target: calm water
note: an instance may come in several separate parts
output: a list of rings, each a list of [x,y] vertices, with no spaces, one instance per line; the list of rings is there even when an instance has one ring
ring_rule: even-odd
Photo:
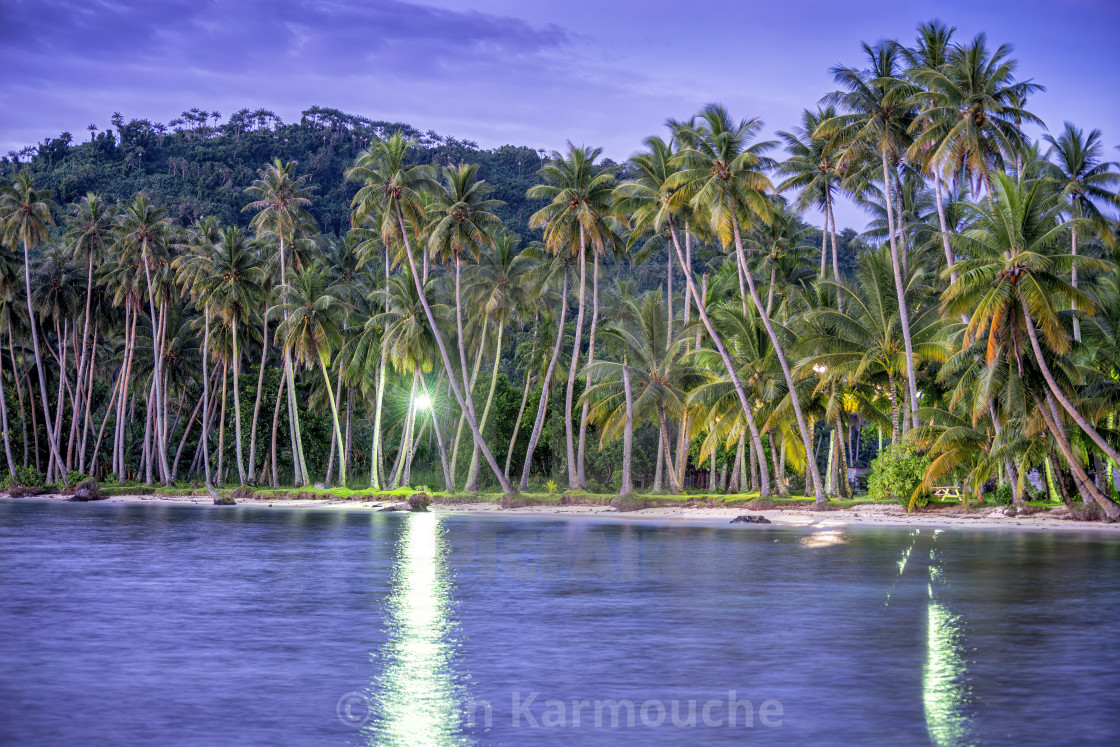
[[[1120,733],[1120,540],[1085,534],[832,528],[816,530],[715,524],[685,526],[608,520],[380,514],[363,512],[0,501],[0,744],[342,744],[770,744],[953,745],[1116,744]]]

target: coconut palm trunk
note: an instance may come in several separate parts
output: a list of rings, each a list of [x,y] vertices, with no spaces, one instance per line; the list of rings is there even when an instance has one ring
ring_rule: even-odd
[[[580,277],[576,323],[571,362],[568,375],[565,406],[565,439],[569,490],[580,489],[576,462],[575,441],[572,424],[572,415],[575,379],[578,373],[580,348],[582,343],[582,328],[586,297],[586,258],[585,233],[584,226],[580,222],[579,237],[579,257]]]
[[[143,261],[147,283],[149,308],[151,316],[154,363],[154,376],[156,380],[154,406],[157,417],[162,416],[162,388],[159,383],[162,377],[162,357],[159,331],[160,325],[155,306],[155,290],[152,284],[150,266],[148,255],[148,243],[145,238],[142,248]],[[158,419],[155,425],[157,447],[154,451],[154,455],[158,460],[162,480],[167,484],[170,473],[167,463],[163,440],[160,436],[160,423]]]
[[[1039,342],[1031,313],[1025,299],[1021,299],[1020,303],[1024,314],[1025,325],[1037,363],[1052,394],[1078,426],[1082,429],[1114,464],[1120,466],[1120,453],[1108,443],[1078,410],[1058,386],[1046,362]]]
[[[624,360],[622,368],[626,416],[626,421],[624,429],[621,485],[619,496],[625,497],[633,493],[632,468],[633,422],[631,379],[628,365]]]
[[[239,391],[240,359],[240,352],[238,346],[237,321],[233,318],[231,327],[232,333],[232,344],[233,366],[232,374],[234,419],[235,423],[235,450],[239,481],[241,485],[246,485],[246,475],[244,462]]]
[[[587,363],[589,367],[594,361],[595,342],[599,313],[599,273],[598,252],[593,252],[592,314],[589,333],[589,345]],[[577,476],[580,489],[587,490],[585,463],[587,424],[589,408],[589,403],[585,400],[583,404],[580,422],[577,461]],[[671,339],[673,313],[672,308],[672,278],[670,273],[668,280],[669,291],[668,300],[668,328]],[[590,387],[590,374],[587,374],[585,388]],[[670,269],[672,264],[671,256],[669,260]]]
[[[334,463],[336,455],[336,450],[341,449],[341,444],[332,429],[330,448],[327,464],[327,470],[325,478],[325,482],[329,487],[334,475]],[[341,397],[343,388],[342,383],[342,372],[340,367],[337,376],[334,393],[333,405],[336,409],[341,406]]]
[[[10,476],[14,479],[16,474],[16,468],[11,449],[8,416],[6,401],[6,394],[3,381],[2,356],[0,356],[0,424],[3,428],[4,446],[7,463]]]
[[[486,346],[486,340],[489,327],[489,316],[484,316],[478,347],[469,379],[466,385],[466,390],[468,394],[468,400],[473,404],[474,391]],[[450,464],[453,482],[457,473],[458,457],[462,440],[463,430],[466,424],[466,411],[461,409]]]
[[[954,267],[954,258],[950,240],[950,233],[943,198],[943,184],[940,172],[935,169],[935,198],[943,247],[947,264],[950,274],[951,283],[957,283],[957,273]]]
[[[526,408],[532,380],[531,373],[527,370],[523,386],[523,396],[514,425],[505,463],[504,472],[508,480],[511,462],[524,413]]]
[[[680,493],[681,489],[672,460],[671,446],[667,423],[667,416],[663,405],[657,405],[658,419],[661,426],[662,435],[660,445],[664,452],[665,466],[664,472],[668,476],[669,490],[673,493]]]
[[[378,372],[371,450],[371,459],[370,488],[377,490],[381,490],[381,483],[379,465],[381,438],[383,405],[386,380],[387,350],[383,345]]]
[[[271,430],[270,453],[271,485],[275,488],[279,487],[278,457],[277,448],[277,440],[280,410],[280,407],[286,391],[283,381],[283,372],[282,374],[282,380],[278,387]]]
[[[10,316],[7,321],[8,351],[17,393],[22,433],[23,455],[22,463],[25,467],[28,463],[29,449],[29,444],[26,413],[21,382],[22,377],[14,355],[13,337]]]
[[[174,459],[171,466],[172,470],[172,480],[177,479],[179,464],[191,430],[204,402],[200,399],[196,404],[193,411],[186,424],[178,447],[176,451]]]
[[[48,473],[52,468],[61,471],[62,467],[60,459],[57,434],[52,427],[42,358],[40,350],[35,311],[33,307],[30,274],[29,246],[26,239],[23,243],[24,253],[24,270],[25,288],[29,327],[31,331],[32,343],[39,383],[40,395],[47,432],[49,453]]]
[[[294,369],[291,363],[290,351],[285,350],[283,358],[285,383],[287,387],[287,399],[294,465],[294,486],[311,485],[310,477],[307,470],[302,448],[298,411],[294,380]],[[279,236],[279,248],[281,271],[281,294],[282,302],[286,303],[287,299],[286,248],[283,230]],[[289,318],[286,308],[284,314],[285,321]]]
[[[267,358],[268,344],[268,323],[267,314],[263,314],[264,319],[263,324],[262,349],[258,375],[258,379],[251,425],[248,467],[248,480],[251,484],[256,482],[259,474],[256,464],[258,423]]]
[[[217,477],[216,482],[220,487],[224,482],[224,440],[226,420],[226,414],[227,394],[229,366],[228,361],[222,362],[222,384],[219,413],[219,434],[217,460]]]
[[[442,361],[452,389],[461,408],[467,409],[469,425],[473,436],[504,492],[508,494],[516,492],[499,468],[493,455],[483,439],[473,412],[473,405],[466,401],[463,394],[455,380],[454,372],[444,339],[436,323],[418,274],[412,248],[408,237],[402,212],[398,203],[396,207],[398,229],[404,241],[407,256],[415,285],[429,324],[441,355]]]
[[[919,427],[920,423],[918,413],[916,383],[913,348],[911,338],[909,314],[902,275],[904,265],[900,259],[900,248],[896,239],[895,218],[892,202],[891,185],[891,175],[894,170],[890,168],[886,149],[881,149],[881,157],[886,211],[888,220],[888,231],[895,285],[904,344],[907,370],[907,383],[909,394],[909,418],[914,428]]]
[[[1038,396],[1034,395],[1037,408],[1065,458],[1082,497],[1090,499],[1098,504],[1109,521],[1120,521],[1120,506],[1110,500],[1098,490],[1090,479],[1074,453],[1058,417],[1057,408],[1051,396],[1047,395],[1047,402],[1045,406]]]
[[[543,427],[548,404],[549,392],[555,367],[560,353],[567,310],[568,274],[565,268],[563,277],[560,303],[561,309],[556,339],[545,376],[541,381],[542,390],[533,429],[529,441],[519,485],[520,490],[527,490],[533,454]]]
[[[334,390],[331,384],[325,361],[320,357],[320,367],[327,390],[329,402],[331,406],[335,438],[339,444],[338,453],[340,486],[345,487],[347,478],[345,461],[343,456],[342,441],[342,434],[338,410],[338,404],[335,399]]]
[[[494,359],[488,395],[479,426],[481,431],[485,431],[496,388],[496,383],[501,356],[504,328],[499,325]],[[466,491],[477,492],[479,488],[479,474],[478,450],[476,446],[472,453],[472,459],[468,474]]]

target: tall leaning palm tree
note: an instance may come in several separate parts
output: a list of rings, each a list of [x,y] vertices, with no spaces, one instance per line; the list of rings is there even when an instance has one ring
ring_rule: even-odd
[[[692,270],[689,249],[689,219],[696,214],[687,197],[688,191],[675,185],[682,167],[671,148],[658,137],[651,137],[644,140],[648,150],[635,156],[631,161],[637,177],[619,186],[616,206],[619,212],[630,216],[633,231],[667,232],[674,253],[682,269],[690,296],[694,299],[701,322],[716,348],[735,390],[757,451],[762,454],[761,434],[754,417],[754,410],[735,365],[720,332],[710,318],[705,300]],[[686,125],[671,122],[677,142],[688,138]],[[768,478],[763,475],[762,496],[769,492]],[[683,228],[685,236],[683,249],[680,233]]]
[[[1005,355],[1021,372],[1032,359],[1046,383],[1045,404],[1040,396],[1037,407],[1077,479],[1082,483],[1082,490],[1095,499],[1110,519],[1120,518],[1120,509],[1095,489],[1080,465],[1065,434],[1059,414],[1058,404],[1109,460],[1120,467],[1120,454],[1099,432],[1074,403],[1070,356],[1072,338],[1062,323],[1059,304],[1076,304],[1088,314],[1097,307],[1093,298],[1066,282],[1060,273],[1074,264],[1101,272],[1113,269],[1111,263],[1056,251],[1056,242],[1069,227],[1058,219],[1065,207],[1045,182],[1026,183],[1021,187],[1003,172],[993,177],[993,199],[990,209],[981,213],[973,228],[955,237],[971,258],[961,262],[960,278],[944,295],[945,308],[951,313],[973,312],[964,340],[987,339],[987,358],[990,363],[997,355]],[[1064,379],[1060,385],[1054,370]]]
[[[343,444],[338,409],[328,370],[333,351],[341,347],[343,341],[342,324],[348,303],[343,299],[345,290],[329,283],[325,272],[317,268],[307,268],[290,276],[286,298],[282,304],[284,320],[277,329],[277,337],[284,351],[298,364],[311,367],[318,366],[322,374],[332,412],[335,437],[339,444]],[[340,485],[346,486],[346,467],[343,449],[338,448]]]
[[[455,317],[461,379],[466,395],[467,406],[475,417],[472,388],[468,370],[462,308],[462,273],[464,252],[475,262],[484,248],[494,245],[493,233],[500,225],[500,219],[492,212],[503,203],[487,198],[491,188],[478,177],[478,166],[472,164],[444,168],[439,186],[434,192],[428,211],[428,250],[433,255],[443,255],[452,261],[454,268]],[[478,449],[475,445],[473,452],[470,483],[473,479],[477,465]],[[484,420],[479,427],[484,430]]]
[[[254,213],[251,225],[259,234],[270,234],[277,238],[281,281],[280,306],[284,309],[288,290],[288,249],[307,225],[314,225],[313,219],[307,211],[311,204],[307,175],[295,177],[295,162],[285,162],[277,159],[259,172],[259,178],[244,191],[255,199],[242,209]],[[285,351],[283,359],[295,473],[295,485],[311,484],[302,447],[294,382],[294,373],[289,351]]]
[[[540,172],[543,183],[531,187],[527,193],[528,198],[548,200],[547,204],[530,217],[530,228],[543,228],[546,245],[554,253],[568,252],[578,255],[580,275],[575,333],[567,385],[565,407],[565,431],[569,489],[586,489],[577,460],[572,418],[575,379],[578,372],[586,301],[586,251],[589,243],[598,257],[612,241],[613,233],[608,223],[614,186],[613,174],[594,166],[603,149],[570,145],[566,155],[555,152]],[[593,298],[596,310],[598,298]],[[597,321],[593,312],[593,327]]]
[[[802,411],[792,373],[781,342],[757,290],[744,248],[743,221],[766,221],[771,219],[773,208],[767,193],[773,187],[762,170],[771,164],[765,153],[773,144],[764,142],[752,143],[763,124],[759,119],[749,119],[736,123],[722,106],[713,104],[704,108],[697,118],[697,124],[687,131],[686,147],[678,154],[682,167],[669,186],[680,186],[691,198],[692,204],[706,215],[712,231],[725,247],[734,247],[742,284],[745,280],[752,301],[769,336],[786,382],[792,406],[806,453],[813,453],[807,421]],[[810,474],[817,503],[827,502],[816,464],[810,459]]]
[[[1079,220],[1087,220],[1099,226],[1106,225],[1106,220],[1097,203],[1108,203],[1114,206],[1120,206],[1117,188],[1120,183],[1120,174],[1113,170],[1117,164],[1102,161],[1102,136],[1100,130],[1094,129],[1086,136],[1081,129],[1066,121],[1062,134],[1055,138],[1047,133],[1044,138],[1049,144],[1049,178],[1061,187],[1063,197],[1070,201],[1067,213],[1073,221],[1070,226],[1072,255],[1079,255]],[[1081,341],[1080,320],[1075,316],[1073,320],[1074,339]],[[1077,265],[1071,267],[1072,288],[1078,288]]]
[[[505,493],[516,493],[502,471],[484,440],[473,413],[473,406],[468,406],[463,389],[457,380],[443,336],[439,329],[424,290],[411,243],[410,230],[415,234],[424,224],[424,208],[423,193],[435,189],[436,183],[431,168],[423,165],[409,165],[412,142],[398,132],[388,139],[375,142],[369,149],[359,154],[354,166],[347,173],[347,178],[363,183],[353,199],[354,212],[353,223],[357,225],[370,218],[377,216],[382,240],[387,244],[393,243],[404,247],[412,277],[441,355],[441,359],[451,388],[462,411],[466,413],[467,421],[477,445]]]

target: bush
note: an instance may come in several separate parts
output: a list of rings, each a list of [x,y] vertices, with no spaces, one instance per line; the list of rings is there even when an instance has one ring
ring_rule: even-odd
[[[904,442],[886,447],[883,451],[871,464],[871,471],[868,481],[868,494],[874,500],[893,500],[905,506],[909,506],[915,489],[919,486],[932,460],[926,455],[920,454],[913,443]],[[928,504],[931,495],[928,491],[918,495],[913,505],[923,507]]]
[[[33,487],[35,488],[44,486],[44,477],[38,470],[31,466],[18,466],[16,469],[16,482],[26,487]]]
[[[89,479],[87,475],[77,470],[70,470],[66,475],[63,482],[68,486],[76,486]]]
[[[1002,483],[997,486],[992,503],[996,505],[1010,505],[1013,500],[1013,490],[1010,483]]]

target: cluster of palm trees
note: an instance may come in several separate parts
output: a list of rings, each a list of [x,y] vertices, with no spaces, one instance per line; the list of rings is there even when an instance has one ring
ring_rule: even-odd
[[[588,489],[588,450],[622,439],[618,492],[632,493],[634,432],[646,422],[658,432],[653,490],[682,491],[688,471],[707,465],[709,488],[788,494],[794,486],[821,501],[851,493],[848,471],[868,434],[883,444],[911,441],[932,458],[921,489],[953,481],[975,490],[1004,481],[1021,502],[1039,478],[1051,495],[1097,503],[1110,519],[1120,517],[1112,476],[1119,465],[1120,274],[1115,263],[1119,176],[1096,132],[1073,127],[1034,143],[1021,128],[1038,122],[1026,103],[1042,87],[1016,78],[1010,47],[990,48],[984,36],[958,44],[950,27],[922,24],[913,48],[889,41],[865,46],[865,66],[833,68],[837,87],[778,143],[760,140],[761,120],[736,120],[719,104],[669,125],[668,139],[652,136],[622,169],[603,168],[596,148],[572,146],[548,159],[528,197],[541,202],[529,225],[541,238],[526,245],[504,228],[476,165],[437,168],[416,161],[413,143],[400,134],[374,141],[346,174],[357,186],[349,232],[339,238],[320,235],[309,213],[313,189],[291,163],[270,163],[248,190],[249,231],[204,218],[181,229],[143,194],[114,207],[92,194],[71,206],[52,232],[58,207],[21,172],[0,199],[6,250],[2,328],[9,350],[0,385],[16,388],[25,465],[39,457],[37,418],[44,418],[47,480],[93,470],[169,483],[179,478],[185,444],[198,442],[188,474],[249,484],[280,481],[277,441],[281,422],[295,485],[312,484],[300,420],[301,391],[332,412],[331,456],[325,481],[349,482],[356,429],[369,433],[368,483],[378,489],[408,484],[420,435],[435,436],[445,489],[476,490],[491,479],[505,494],[527,489],[555,386],[563,380],[564,465],[569,490]],[[872,218],[853,272],[843,272],[833,207],[841,197],[865,207]],[[509,444],[492,442],[495,385],[501,365],[516,366],[523,397]],[[660,288],[637,294],[632,270],[664,255]],[[254,403],[243,415],[237,383],[246,361],[258,365]],[[7,400],[0,391],[7,465],[16,474]],[[811,208],[823,215],[819,246],[798,213]],[[267,369],[280,372],[275,402],[261,401]],[[508,343],[517,327],[533,332],[514,352]],[[527,449],[519,473],[511,459],[519,442]],[[233,465],[222,459],[231,419]],[[488,390],[477,387],[484,362],[490,370]]]

